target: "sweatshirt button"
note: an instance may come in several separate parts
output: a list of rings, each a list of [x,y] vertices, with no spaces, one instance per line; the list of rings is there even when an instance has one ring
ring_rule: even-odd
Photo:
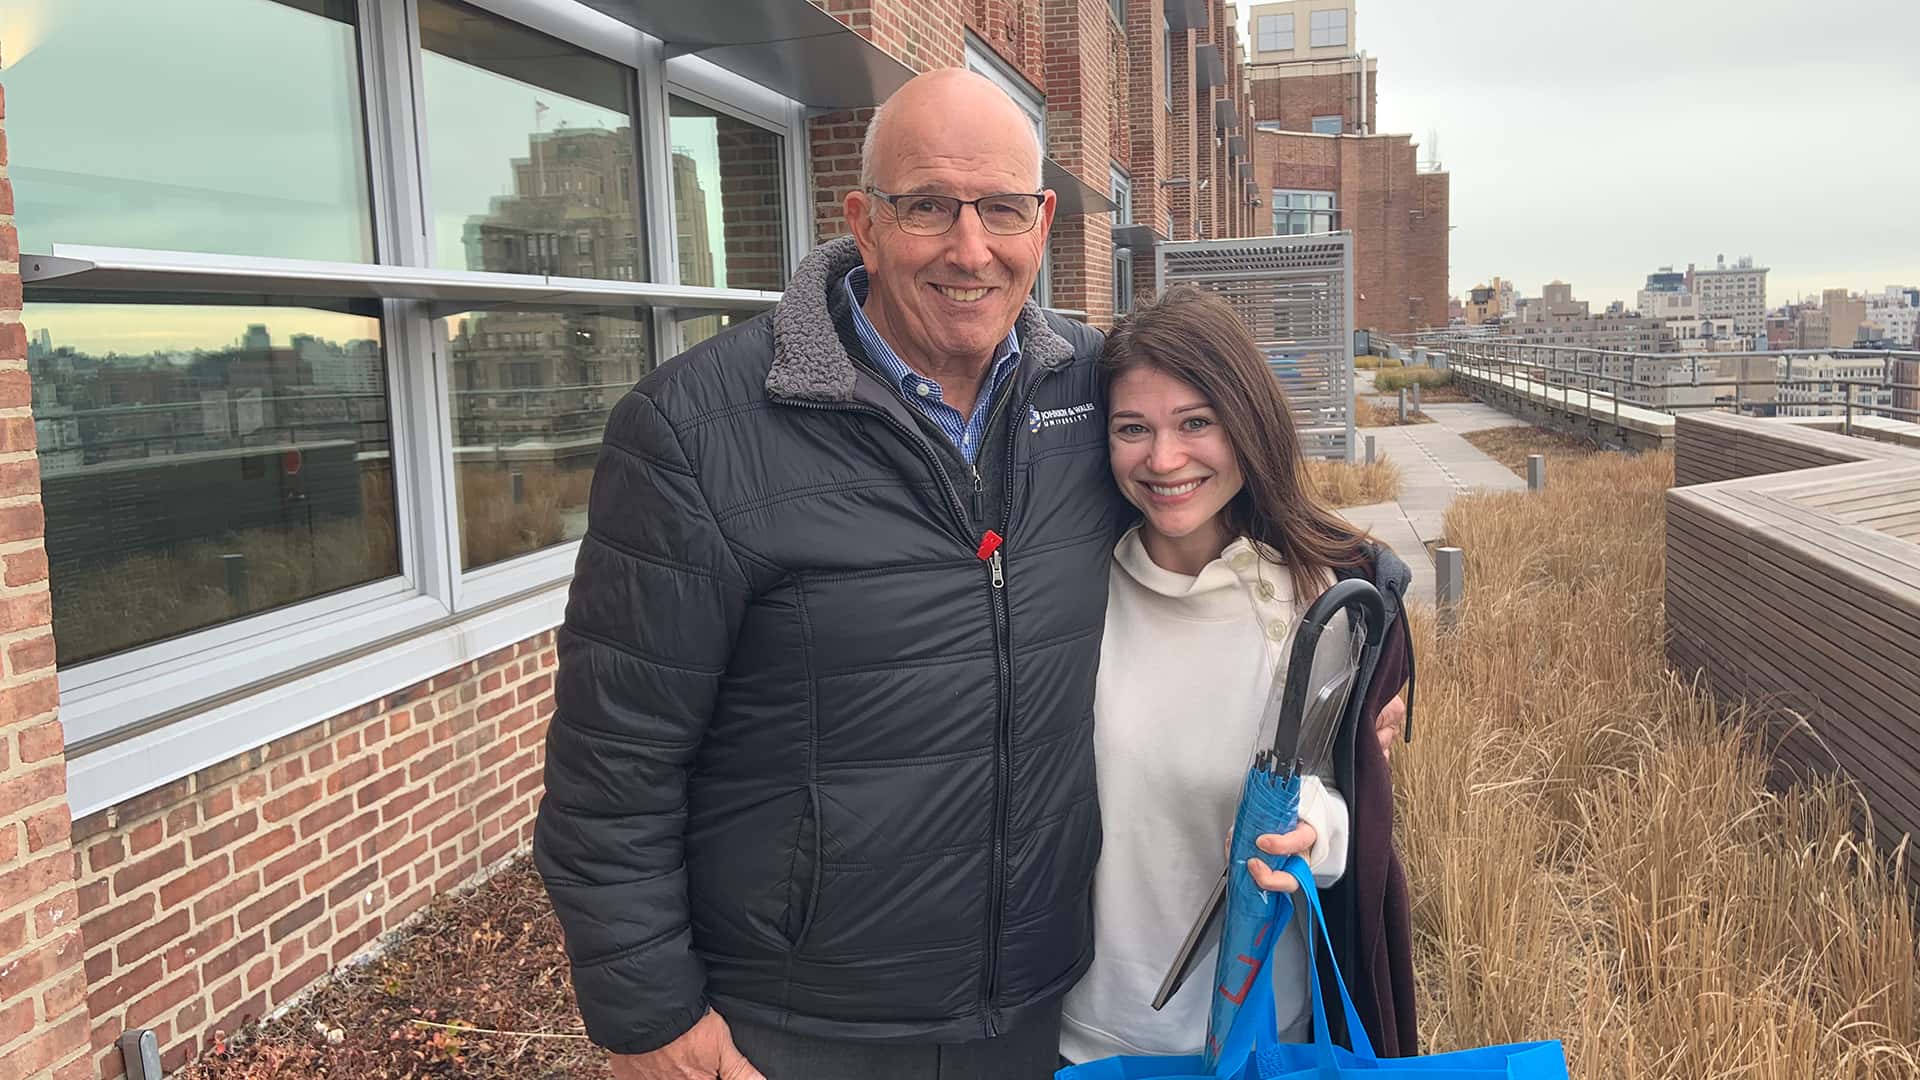
[[[1277,592],[1271,583],[1264,581],[1259,581],[1256,586],[1256,595],[1262,600],[1270,601],[1274,599]]]
[[[1281,641],[1285,639],[1288,627],[1286,622],[1281,620],[1272,620],[1267,627],[1267,634],[1274,641]]]

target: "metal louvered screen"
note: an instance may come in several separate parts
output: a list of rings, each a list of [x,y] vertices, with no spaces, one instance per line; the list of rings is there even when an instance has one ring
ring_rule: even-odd
[[[1351,461],[1354,444],[1353,289],[1351,233],[1164,243],[1156,248],[1156,287],[1162,291],[1176,284],[1195,284],[1222,295],[1240,314],[1284,389],[1294,414],[1304,454],[1330,459]]]

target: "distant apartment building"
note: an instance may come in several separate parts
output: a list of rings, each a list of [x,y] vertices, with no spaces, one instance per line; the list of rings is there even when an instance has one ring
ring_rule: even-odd
[[[1920,422],[1920,360],[1905,360],[1896,363],[1894,369],[1894,382],[1908,388],[1895,389],[1893,393],[1893,403],[1896,410],[1904,410],[1896,414],[1896,418],[1911,422]]]
[[[1618,310],[1599,315],[1591,315],[1589,302],[1573,298],[1573,286],[1556,280],[1544,286],[1540,297],[1520,299],[1517,316],[1507,327],[1507,333],[1521,342],[1529,344],[1650,353],[1670,351],[1664,321]]]
[[[1828,346],[1834,348],[1851,348],[1859,340],[1861,327],[1867,323],[1867,302],[1863,299],[1852,296],[1846,288],[1823,290],[1821,307],[1827,315],[1828,329]]]
[[[1902,349],[1920,348],[1920,291],[1898,286],[1889,286],[1883,293],[1867,297],[1866,321],[1879,331],[1880,338],[1887,348]]]
[[[1661,267],[1657,272],[1648,275],[1645,286],[1637,295],[1636,308],[1644,317],[1691,317],[1698,314],[1697,301],[1688,286],[1685,273],[1675,271],[1670,267]]]
[[[1263,123],[1276,125],[1275,130],[1327,134],[1370,134],[1375,128],[1377,62],[1355,49],[1356,12],[1353,0],[1292,0],[1252,5],[1248,27],[1251,50],[1248,59],[1255,116]]]
[[[1469,325],[1483,325],[1496,322],[1514,313],[1515,291],[1511,283],[1495,276],[1489,284],[1476,286],[1470,290],[1462,309],[1462,320]]]
[[[1724,256],[1719,256],[1713,269],[1698,269],[1690,263],[1686,275],[1686,285],[1689,291],[1699,297],[1702,315],[1712,317],[1725,316],[1734,318],[1738,333],[1757,337],[1764,333],[1767,313],[1766,294],[1766,279],[1768,268],[1755,266],[1751,257],[1742,256],[1734,266],[1728,266]]]
[[[1843,416],[1851,408],[1854,416],[1883,415],[1896,406],[1895,391],[1884,384],[1888,373],[1886,362],[1880,359],[1816,356],[1788,358],[1780,363],[1777,415],[1792,417],[1820,417]]]
[[[1409,136],[1373,133],[1376,63],[1355,49],[1356,14],[1352,0],[1294,0],[1256,5],[1250,11],[1247,74],[1250,89],[1254,188],[1265,212],[1257,224],[1275,236],[1345,230],[1354,237],[1356,326],[1390,332],[1447,325],[1450,317],[1449,254],[1450,177],[1444,172],[1420,167],[1417,147]]]
[[[1800,315],[1796,306],[1791,305],[1779,311],[1770,313],[1766,319],[1765,330],[1768,350],[1788,350],[1800,348]]]

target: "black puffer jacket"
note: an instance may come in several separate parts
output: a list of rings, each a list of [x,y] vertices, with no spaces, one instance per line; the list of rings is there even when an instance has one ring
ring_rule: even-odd
[[[1065,993],[1091,960],[1089,889],[1100,842],[1090,726],[1110,550],[1119,529],[1094,366],[1100,335],[1029,305],[1018,324],[1023,360],[1007,391],[1003,483],[981,490],[932,447],[897,395],[847,352],[828,306],[828,290],[859,258],[850,240],[827,243],[802,263],[777,310],[699,346],[646,377],[611,415],[564,625],[535,855],[564,929],[581,1011],[593,1040],[619,1052],[645,1052],[677,1038],[711,1003],[724,1014],[824,1037],[959,1042],[1012,1028]],[[979,554],[989,529],[1005,538],[997,558]]]

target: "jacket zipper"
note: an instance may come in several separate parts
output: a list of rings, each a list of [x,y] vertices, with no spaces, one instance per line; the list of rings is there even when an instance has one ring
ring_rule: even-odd
[[[999,685],[999,715],[997,719],[994,853],[989,921],[989,945],[982,1003],[988,1037],[1000,1034],[995,1014],[1005,888],[1004,855],[1007,841],[1010,787],[1011,697],[1010,620],[1005,591],[1005,573],[1000,550],[996,549],[989,560]],[[1004,467],[1005,474],[1004,499],[1000,535],[1009,536],[1014,498],[1014,465],[1018,414],[1014,423],[1010,423]],[[1043,367],[1037,369],[1020,405],[1028,410],[1048,370]]]

